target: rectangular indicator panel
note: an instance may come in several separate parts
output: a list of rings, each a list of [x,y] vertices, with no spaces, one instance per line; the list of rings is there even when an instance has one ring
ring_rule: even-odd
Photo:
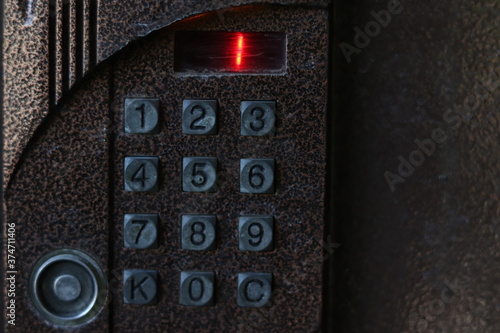
[[[273,32],[220,32],[198,31],[183,31],[175,33],[174,72],[197,73],[233,73],[266,74],[277,74],[286,72],[286,34]]]

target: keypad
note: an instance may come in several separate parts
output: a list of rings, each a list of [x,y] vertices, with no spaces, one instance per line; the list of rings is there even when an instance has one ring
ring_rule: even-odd
[[[184,156],[180,168],[182,183],[178,190],[196,195],[203,193],[214,193],[220,190],[220,182],[226,179],[218,179],[219,161],[217,156]],[[240,215],[236,221],[221,221],[225,223],[233,223],[238,235],[238,250],[244,252],[267,252],[275,250],[274,235],[275,222],[273,215]],[[226,237],[230,235],[217,235],[217,215],[185,213],[180,216],[180,248],[186,251],[214,251],[217,247],[217,239]],[[239,183],[234,194],[272,195],[276,190],[276,161],[272,158],[246,158],[242,157],[239,161]],[[211,136],[218,135],[218,112],[219,104],[217,100],[202,100],[184,99],[182,103],[181,131],[183,135],[192,136],[199,135]],[[250,137],[275,137],[276,101],[242,101],[240,105],[240,135],[248,140],[259,140]],[[152,214],[135,213],[125,214],[123,221],[123,246],[133,250],[145,250],[159,248],[159,236],[160,212]],[[127,156],[124,160],[124,190],[130,192],[155,192],[161,190],[160,177],[160,158],[156,156]],[[124,105],[124,132],[129,135],[156,134],[160,133],[159,119],[160,101],[156,98],[126,98]],[[216,272],[182,271],[180,275],[179,288],[179,304],[185,306],[202,307],[215,305]],[[235,301],[239,307],[267,307],[271,305],[273,274],[268,272],[242,272],[237,275],[238,282]],[[159,276],[156,270],[125,270],[123,277],[123,300],[125,304],[141,305],[154,304],[158,301],[157,293]],[[173,221],[162,221],[168,223]]]

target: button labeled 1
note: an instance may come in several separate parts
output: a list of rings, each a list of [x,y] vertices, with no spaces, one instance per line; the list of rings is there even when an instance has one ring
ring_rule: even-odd
[[[149,98],[125,98],[124,117],[124,129],[125,133],[146,134],[155,134],[159,132],[159,109],[160,103],[159,99]]]

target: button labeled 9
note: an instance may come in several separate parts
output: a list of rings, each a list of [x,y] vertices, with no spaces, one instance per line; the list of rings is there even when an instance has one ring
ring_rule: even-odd
[[[269,251],[273,250],[273,216],[241,216],[239,219],[239,249],[243,251]]]

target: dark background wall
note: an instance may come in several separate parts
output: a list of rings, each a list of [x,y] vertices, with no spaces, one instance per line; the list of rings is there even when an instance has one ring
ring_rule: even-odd
[[[334,212],[335,228],[332,232],[336,243],[334,269],[333,324],[337,332],[500,332],[500,148],[499,132],[500,118],[498,110],[500,77],[499,51],[500,3],[494,0],[480,1],[401,1],[402,10],[378,31],[372,23],[370,44],[353,54],[349,63],[340,48],[342,42],[355,46],[356,27],[363,31],[368,23],[375,20],[370,11],[387,10],[388,1],[336,1],[334,54],[335,58],[335,159],[336,175],[334,182],[335,204]],[[415,140],[425,142],[420,149]]]

